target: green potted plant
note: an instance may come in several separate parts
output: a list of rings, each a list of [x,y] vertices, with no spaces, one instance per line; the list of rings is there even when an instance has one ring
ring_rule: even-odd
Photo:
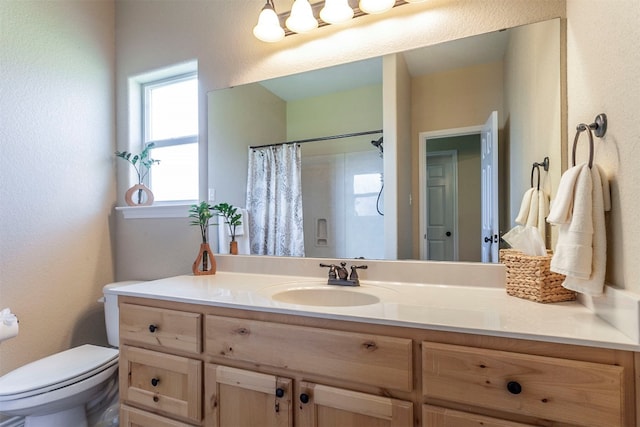
[[[198,204],[191,205],[189,211],[190,224],[199,226],[201,234],[202,240],[199,253],[192,267],[192,270],[195,275],[215,274],[216,270],[216,263],[211,251],[208,241],[208,227],[210,219],[214,216],[215,212],[214,207],[203,201]],[[209,267],[209,259],[211,262]]]
[[[239,209],[228,203],[221,203],[213,206],[213,209],[215,213],[223,218],[225,224],[227,224],[229,230],[229,234],[231,238],[230,247],[230,254],[238,255],[238,251],[236,237],[236,233],[237,227],[242,225],[241,219],[243,215],[237,211]]]
[[[125,201],[130,206],[145,206],[153,204],[153,195],[151,191],[144,183],[144,181],[148,175],[151,168],[154,164],[159,164],[161,160],[155,160],[150,157],[150,150],[154,147],[155,143],[150,143],[144,148],[140,154],[136,154],[126,151],[116,151],[115,156],[123,159],[131,164],[137,173],[138,179],[138,183],[129,189],[125,194]],[[132,196],[137,191],[137,203],[132,200]],[[143,203],[143,192],[147,197]]]

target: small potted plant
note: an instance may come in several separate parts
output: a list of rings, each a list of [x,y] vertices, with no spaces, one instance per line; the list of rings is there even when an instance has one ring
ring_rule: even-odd
[[[237,211],[239,209],[228,203],[220,203],[212,207],[215,213],[223,218],[225,224],[227,224],[229,231],[229,236],[231,237],[229,253],[236,255],[238,254],[238,248],[236,238],[236,233],[237,227],[242,225],[241,219],[243,215]]]
[[[216,263],[210,248],[208,241],[208,230],[209,220],[214,216],[215,212],[214,207],[210,206],[207,202],[203,201],[198,204],[191,205],[189,212],[190,224],[200,226],[202,241],[198,255],[192,267],[192,271],[196,275],[215,274],[216,270]]]
[[[160,160],[155,160],[150,157],[150,150],[154,147],[155,143],[150,143],[144,148],[140,154],[136,154],[126,151],[116,151],[115,153],[116,157],[122,158],[131,164],[137,173],[138,179],[138,183],[129,189],[125,194],[125,201],[130,206],[148,206],[152,204],[154,199],[153,194],[149,188],[144,183],[144,181],[148,175],[151,168],[154,164],[159,164]],[[133,201],[132,197],[137,191],[137,203]],[[143,201],[143,194],[146,194],[146,200]]]

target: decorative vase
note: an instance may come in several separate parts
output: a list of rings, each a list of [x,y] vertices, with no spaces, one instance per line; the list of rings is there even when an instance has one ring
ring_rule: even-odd
[[[136,184],[128,190],[125,194],[125,202],[130,206],[149,206],[153,204],[154,198],[152,191],[147,187],[143,184]],[[136,196],[137,202],[133,201],[134,193]]]
[[[235,241],[230,241],[230,248],[229,250],[230,254],[234,255],[238,255],[238,242],[234,240]]]
[[[197,257],[195,261],[192,266],[192,271],[194,275],[212,275],[216,273],[216,263],[215,258],[208,243],[201,243],[199,252]]]

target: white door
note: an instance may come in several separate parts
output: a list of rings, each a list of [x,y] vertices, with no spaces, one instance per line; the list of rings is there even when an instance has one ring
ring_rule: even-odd
[[[457,210],[456,203],[457,199],[456,172],[457,159],[455,152],[433,152],[427,154],[427,188],[426,199],[427,203],[426,210],[426,252],[428,260],[447,261],[457,261]]]
[[[482,195],[482,234],[481,238],[482,252],[482,262],[498,262],[499,244],[499,223],[498,200],[498,120],[497,111],[493,111],[483,127],[481,134],[481,163],[482,175],[481,179]]]

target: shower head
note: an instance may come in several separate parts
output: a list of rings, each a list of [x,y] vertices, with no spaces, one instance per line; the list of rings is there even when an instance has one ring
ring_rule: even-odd
[[[381,137],[377,140],[372,140],[371,143],[374,147],[378,148],[380,152],[380,156],[384,155],[383,154],[383,137]]]

